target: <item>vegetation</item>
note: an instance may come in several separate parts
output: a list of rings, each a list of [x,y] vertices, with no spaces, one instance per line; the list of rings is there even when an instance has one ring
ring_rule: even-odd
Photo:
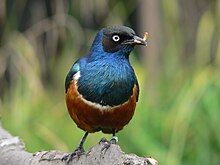
[[[3,126],[13,134],[23,139],[29,152],[53,149],[68,151],[72,151],[78,143],[83,134],[81,130],[77,128],[68,115],[65,103],[64,81],[67,73],[73,62],[78,58],[87,53],[96,32],[103,26],[122,24],[132,27],[141,36],[145,30],[149,32],[148,48],[140,47],[131,55],[131,62],[138,76],[141,92],[136,112],[131,122],[118,134],[119,144],[125,152],[146,156],[150,155],[157,159],[160,164],[171,165],[192,164],[197,165],[220,164],[220,76],[220,1],[214,0],[178,0],[146,1],[142,0],[136,1],[111,0],[52,1],[11,0],[0,2],[0,110]],[[110,135],[104,135],[100,133],[90,134],[85,144],[87,149],[96,144],[104,136],[110,139]]]

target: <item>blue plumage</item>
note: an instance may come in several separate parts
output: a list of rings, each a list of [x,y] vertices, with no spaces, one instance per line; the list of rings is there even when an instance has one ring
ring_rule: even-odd
[[[123,104],[125,102],[131,97],[133,92],[133,88],[135,84],[138,86],[138,83],[133,69],[130,64],[129,59],[129,53],[133,50],[134,46],[133,44],[125,45],[118,50],[114,52],[106,52],[103,47],[103,29],[97,35],[91,47],[89,55],[83,57],[76,62],[72,67],[67,77],[66,82],[66,91],[68,87],[73,76],[80,70],[80,77],[77,84],[79,93],[87,100],[105,106],[107,105],[112,106]]]
[[[129,62],[128,55],[123,53],[121,50],[113,53],[105,52],[102,47],[102,31],[97,36],[90,53],[86,61],[87,63],[81,66],[80,72],[81,76],[78,81],[77,86],[78,84],[78,91],[82,94],[84,98],[92,102],[98,103],[102,105],[106,105],[113,106],[121,104],[127,101],[132,94],[134,85],[137,81],[133,70]],[[133,46],[130,50],[133,49]]]
[[[139,94],[139,89],[138,82],[133,69],[129,61],[129,53],[133,50],[135,45],[146,45],[146,35],[143,39],[135,35],[135,32],[130,28],[123,26],[115,26],[113,27],[108,27],[103,29],[97,34],[90,50],[89,54],[76,61],[71,68],[66,78],[65,84],[66,94],[66,102],[69,113],[71,117],[78,127],[86,131],[84,136],[78,146],[71,155],[69,155],[67,162],[70,162],[73,156],[84,152],[83,148],[83,144],[88,134],[98,131],[101,131],[105,133],[112,133],[114,138],[110,141],[116,143],[115,134],[123,128],[131,119],[134,113]]]
[[[87,63],[86,67],[81,67],[81,76],[79,79],[77,84],[79,93],[82,94],[85,99],[102,105],[106,105],[113,106],[121,104],[127,101],[132,94],[133,87],[136,82],[136,78],[134,72],[129,63],[127,59],[121,60],[116,62],[108,57],[101,60],[97,60],[92,62]]]

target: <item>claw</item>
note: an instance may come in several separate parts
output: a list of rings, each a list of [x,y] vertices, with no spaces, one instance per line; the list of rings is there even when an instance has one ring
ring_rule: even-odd
[[[83,148],[81,148],[77,147],[71,154],[67,155],[62,158],[63,159],[61,160],[66,162],[66,165],[70,165],[68,164],[73,160],[73,156],[74,158],[75,156],[79,158],[83,153],[84,155],[84,151],[85,152]]]
[[[108,143],[109,142],[104,136],[99,142],[99,144],[104,143]]]
[[[102,138],[99,143],[100,145],[100,142],[103,142],[104,144],[103,148],[100,150],[103,151],[105,150],[106,151],[110,148],[111,144],[117,144],[118,140],[119,139],[115,136],[113,136],[109,142],[106,138]]]
[[[78,146],[73,152],[73,153],[70,154],[63,157],[62,160],[63,161],[67,162],[66,163],[66,165],[70,165],[68,164],[72,161],[74,156],[77,156],[79,158],[83,153],[84,155],[85,150],[84,152],[83,145],[85,141],[87,136],[88,136],[88,132],[86,131],[80,142]]]
[[[111,142],[110,141],[106,141],[105,143],[104,141],[104,145],[102,149],[100,150],[103,151],[105,150],[105,152],[108,150],[111,145]]]

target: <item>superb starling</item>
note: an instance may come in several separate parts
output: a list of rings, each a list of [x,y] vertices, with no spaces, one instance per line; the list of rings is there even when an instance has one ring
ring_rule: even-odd
[[[70,154],[67,161],[71,160],[73,156],[82,154],[84,151],[83,144],[88,134],[99,131],[106,133],[113,134],[113,137],[110,142],[115,144],[118,138],[114,135],[123,128],[131,119],[134,113],[139,94],[139,85],[134,71],[129,61],[129,53],[133,50],[135,45],[147,45],[146,38],[147,40],[147,34],[146,32],[144,38],[139,38],[131,28],[124,26],[114,26],[112,27],[107,27],[98,32],[91,47],[89,54],[76,61],[72,66],[66,78],[65,84],[66,94],[66,102],[69,114],[78,127],[85,131],[85,133],[79,144],[72,154]]]

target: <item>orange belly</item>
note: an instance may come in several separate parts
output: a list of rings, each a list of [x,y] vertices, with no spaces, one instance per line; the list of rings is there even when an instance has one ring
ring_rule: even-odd
[[[128,124],[132,117],[134,113],[136,105],[136,99],[138,92],[138,87],[135,85],[133,89],[133,94],[129,99],[128,101],[118,106],[110,107],[106,106],[102,108],[101,106],[94,106],[94,104],[85,100],[79,93],[77,90],[76,80],[73,80],[66,94],[66,102],[69,114],[78,127],[90,133],[102,130],[105,133],[112,133],[112,129],[115,129],[116,131],[117,132],[123,128],[126,124]]]

